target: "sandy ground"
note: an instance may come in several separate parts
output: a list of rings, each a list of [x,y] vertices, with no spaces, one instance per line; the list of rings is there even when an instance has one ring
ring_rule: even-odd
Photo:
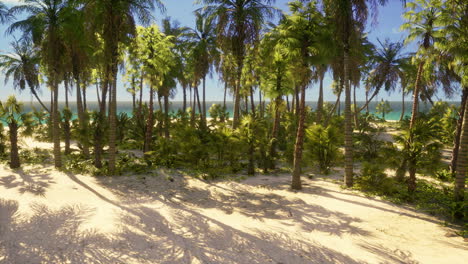
[[[60,172],[49,166],[29,166],[13,171],[2,165],[0,169],[0,263],[250,263],[451,263],[465,263],[468,258],[468,243],[434,218],[410,209],[341,189],[339,185],[323,179],[304,179],[304,189],[300,193],[289,190],[290,175],[253,177],[241,182],[224,181],[208,182],[186,176],[182,173],[161,170],[147,176],[93,177]]]

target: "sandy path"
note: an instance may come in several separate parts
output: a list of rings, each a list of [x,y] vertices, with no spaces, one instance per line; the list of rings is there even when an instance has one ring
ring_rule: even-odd
[[[468,244],[460,237],[446,235],[454,232],[439,224],[437,220],[424,214],[375,199],[370,199],[342,189],[336,184],[320,179],[304,179],[304,190],[297,193],[288,190],[289,176],[259,176],[240,182],[206,182],[171,172],[173,181],[169,181],[165,170],[161,170],[151,176],[107,177],[96,178],[59,172],[50,167],[26,167],[22,170],[12,171],[2,165],[0,172],[0,263],[348,263],[465,263],[468,258]]]

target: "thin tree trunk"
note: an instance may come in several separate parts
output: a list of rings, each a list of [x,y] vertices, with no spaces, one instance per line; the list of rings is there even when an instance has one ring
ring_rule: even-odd
[[[168,139],[169,139],[170,135],[169,132],[170,126],[169,109],[169,95],[167,94],[165,95],[164,96],[164,128],[165,138]],[[206,120],[205,118],[204,120]]]
[[[260,117],[263,118],[264,116],[264,109],[263,105],[264,105],[262,98],[262,92],[260,88],[259,91],[259,101]]]
[[[228,86],[226,81],[225,84],[224,91],[223,106],[223,112],[226,112],[226,102],[227,92]],[[225,119],[225,115],[223,114],[221,118],[221,122],[227,121]],[[226,118],[229,119],[229,116]]]
[[[366,110],[366,114],[369,114],[369,107],[367,103],[365,108]],[[366,91],[366,95],[365,93],[366,99],[366,104],[368,101],[368,92],[370,91]]]
[[[401,122],[404,118],[405,114],[405,94],[403,90],[402,92],[402,110],[399,121]]]
[[[195,89],[193,89],[193,100],[192,97],[192,88],[190,85],[190,89],[191,103],[190,101],[191,107],[191,125],[194,126],[195,126],[195,122],[196,106],[195,108],[196,96]]]
[[[76,84],[77,105],[77,109],[80,128],[80,141],[82,145],[83,150],[83,154],[87,159],[89,156],[89,144],[87,134],[88,129],[87,128],[87,120],[85,120],[85,116],[81,94],[81,86],[78,75],[76,78],[75,76]]]
[[[286,103],[287,111],[290,112],[291,112],[290,104],[289,99],[289,97],[290,96],[286,95]]]
[[[297,87],[295,87],[296,92],[295,95],[296,98],[295,99],[296,103],[295,108],[295,114],[298,115],[299,115],[300,111],[300,103],[299,92],[299,88]]]
[[[101,105],[101,100],[99,90],[98,84],[96,82],[96,91],[99,108]]]
[[[144,152],[147,152],[151,150],[152,133],[154,124],[154,116],[153,118],[154,112],[154,108],[153,103],[154,99],[154,93],[152,85],[150,85],[150,94],[148,111],[148,117],[146,129],[144,144]]]
[[[113,64],[112,75],[111,96],[109,114],[109,164],[108,162],[110,176],[111,175],[115,174],[116,168],[116,158],[117,154],[116,143],[116,133],[117,125],[116,121],[117,99],[117,66],[116,62],[114,66]]]
[[[206,109],[207,111],[206,106],[206,76],[203,76],[203,89],[202,93],[203,99],[202,97],[203,101],[203,110],[202,117],[204,120],[203,122],[205,125],[206,121]]]
[[[254,97],[253,90],[254,89],[250,88],[250,96],[251,110],[254,117],[255,117],[256,113],[255,106]]]
[[[64,114],[63,126],[64,134],[65,154],[66,155],[70,154],[71,153],[70,144],[70,121]],[[67,78],[64,82],[65,90],[65,106],[69,111],[69,101],[68,97],[69,85]]]
[[[358,115],[359,113],[357,108],[356,93],[356,85],[354,85],[353,88],[353,94],[354,110],[354,123],[357,128],[358,125]]]
[[[46,110],[50,115],[50,110],[47,108],[39,97],[37,93],[34,88],[30,87],[30,90],[33,95],[45,111]]]
[[[344,74],[343,78],[345,85],[345,175],[344,180],[347,187],[353,187],[353,143],[352,139],[353,135],[352,121],[351,108],[351,91],[349,77],[349,56],[348,51],[345,51],[344,56]]]
[[[317,111],[316,122],[317,124],[321,124],[322,120],[323,110],[323,86],[324,74],[323,72],[320,76],[319,91],[319,93],[317,105]]]
[[[450,166],[450,170],[453,175],[456,171],[456,166],[457,162],[460,143],[461,134],[463,121],[464,118],[465,106],[468,96],[468,91],[467,89],[463,89],[461,99],[460,109],[459,116],[457,123],[456,131],[453,144],[452,155]]]
[[[87,111],[87,98],[86,91],[86,87],[83,87],[82,91],[83,95],[82,99],[83,101],[83,108],[86,113]]]
[[[455,201],[464,201],[466,189],[465,180],[467,172],[468,164],[468,100],[465,100],[464,112],[463,117],[463,122],[461,131],[460,144],[459,148],[456,168],[455,175],[455,185],[454,189]]]
[[[294,152],[293,171],[291,189],[298,190],[302,189],[301,178],[300,180],[301,171],[301,167],[303,146],[305,126],[305,114],[306,116],[305,109],[305,90],[306,86],[304,83],[301,87],[301,95],[300,102],[298,97],[296,96],[297,105],[300,107],[296,110],[299,115],[298,125],[295,145]]]
[[[12,122],[8,124],[9,128],[9,132],[10,142],[11,143],[10,148],[10,168],[14,169],[20,167],[20,162],[18,150],[18,135],[17,137],[18,131],[18,126],[16,122],[17,121],[12,121]]]
[[[64,80],[65,92],[65,104],[66,108],[69,108],[69,100],[68,96],[69,90],[68,80]]]
[[[143,102],[142,103],[143,99],[143,80],[144,80],[142,76],[140,80],[139,102],[139,106],[138,113],[140,118],[141,118],[143,114],[142,112]]]
[[[416,78],[413,96],[412,117],[411,115],[410,125],[410,129],[413,128],[418,113],[419,101],[419,96],[422,74],[424,63],[425,62],[420,62],[418,68],[417,76]]]
[[[184,114],[186,113],[187,99],[186,89],[187,89],[186,85],[184,85],[182,86],[183,92],[183,110]]]
[[[280,126],[280,107],[282,103],[282,96],[278,95],[275,100],[275,112],[273,126],[272,131],[272,135],[270,149],[270,169],[274,170],[275,168],[276,158],[277,154],[276,149],[278,137],[278,134]]]
[[[60,119],[58,109],[58,82],[57,82],[54,77],[53,84],[54,82],[53,93],[53,131],[54,153],[54,164],[56,168],[61,168],[62,166],[61,152],[60,143]]]

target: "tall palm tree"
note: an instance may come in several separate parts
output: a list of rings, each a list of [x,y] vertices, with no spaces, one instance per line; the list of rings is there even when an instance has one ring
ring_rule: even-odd
[[[300,91],[300,99],[295,102],[299,106],[298,119],[298,126],[297,130],[294,154],[294,164],[291,188],[298,190],[302,188],[300,177],[301,172],[302,152],[304,138],[306,110],[305,105],[305,92],[313,77],[311,67],[326,63],[328,53],[326,48],[329,38],[328,31],[323,17],[317,9],[315,2],[310,2],[305,4],[300,1],[289,2],[289,6],[292,13],[290,16],[285,16],[278,28],[282,45],[288,47],[288,55],[294,57],[290,60],[295,62],[292,66],[292,71],[297,81],[296,84]]]
[[[191,45],[191,55],[195,63],[194,67],[196,78],[198,77],[202,79],[202,118],[204,125],[206,122],[206,78],[210,71],[211,66],[212,66],[217,53],[214,17],[203,15],[197,10],[195,13],[196,20],[195,27],[189,31],[187,35],[190,39]]]
[[[116,163],[116,122],[117,100],[117,83],[118,65],[121,60],[119,53],[119,46],[120,44],[129,42],[129,36],[135,35],[137,20],[145,25],[151,21],[152,17],[151,13],[157,5],[162,11],[163,7],[161,0],[92,0],[87,2],[86,11],[91,19],[98,32],[100,32],[104,41],[104,54],[106,69],[104,84],[110,88],[109,123],[109,173],[114,175]]]
[[[408,2],[406,6],[410,9],[404,14],[404,18],[408,21],[401,26],[402,30],[407,30],[409,34],[404,43],[409,43],[415,40],[418,40],[419,48],[417,53],[414,58],[414,61],[418,64],[418,69],[415,81],[413,93],[413,97],[412,114],[410,123],[410,127],[413,127],[415,121],[418,113],[418,106],[422,83],[422,77],[424,73],[424,68],[427,56],[431,53],[431,49],[433,48],[433,44],[436,40],[440,15],[441,5],[441,1],[421,0],[415,0],[412,2]]]
[[[367,20],[370,10],[375,15],[374,9],[380,4],[385,4],[388,0],[322,0],[326,14],[330,24],[333,25],[335,33],[334,38],[339,48],[337,49],[340,53],[341,69],[334,69],[340,76],[340,82],[344,88],[345,94],[345,182],[348,187],[353,186],[353,146],[352,139],[353,131],[352,126],[350,76],[350,58],[354,45],[360,42]]]
[[[11,76],[13,79],[13,85],[15,89],[25,90],[27,85],[30,92],[36,99],[39,102],[43,109],[50,113],[49,109],[44,105],[37,93],[37,91],[40,87],[39,80],[39,69],[40,57],[36,48],[34,48],[32,43],[27,38],[22,40],[13,42],[10,44],[14,51],[13,53],[0,54],[0,69],[3,69],[5,76],[5,82],[7,82]]]
[[[273,18],[275,11],[270,5],[276,1],[271,0],[197,0],[197,3],[204,3],[206,15],[215,17],[217,26],[217,34],[220,47],[225,51],[230,53],[235,57],[236,63],[236,79],[234,95],[235,100],[234,105],[233,127],[235,128],[239,125],[240,107],[240,94],[241,78],[244,61],[246,54],[245,45],[251,45],[258,41],[261,28],[266,19]]]
[[[23,4],[15,6],[10,9],[11,14],[27,13],[28,15],[25,19],[17,21],[10,25],[8,32],[11,33],[17,30],[21,30],[26,37],[31,37],[33,42],[41,48],[42,56],[41,56],[43,63],[46,67],[48,82],[53,95],[52,106],[53,139],[54,145],[54,166],[60,168],[62,164],[60,145],[60,129],[59,125],[60,121],[58,107],[59,84],[61,80],[63,66],[64,48],[63,39],[61,34],[67,9],[68,0],[24,0]]]

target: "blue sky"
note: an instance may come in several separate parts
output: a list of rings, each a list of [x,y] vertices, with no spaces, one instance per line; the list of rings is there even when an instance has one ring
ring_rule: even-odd
[[[403,8],[400,0],[390,0],[388,4],[384,7],[380,7],[376,25],[369,24],[368,28],[370,41],[375,42],[377,38],[383,40],[387,37],[393,41],[404,40],[405,34],[398,29],[403,22],[402,18]],[[159,11],[155,11],[156,23],[160,24],[161,18],[168,16],[179,21],[181,25],[193,27],[194,21],[193,11],[199,7],[194,4],[194,0],[163,0],[166,8],[166,13],[162,15]],[[213,74],[213,78],[207,81],[207,100],[223,100],[223,84],[218,82],[217,76]],[[29,101],[32,99],[31,95],[27,92],[20,93],[13,90],[11,83],[4,84],[4,77],[0,72],[0,101],[14,93],[20,100]],[[4,35],[7,25],[0,25],[0,52],[8,52],[12,37]],[[120,80],[118,84],[118,100],[123,101],[131,101],[131,97],[126,91],[119,75]],[[329,89],[331,82],[330,75],[325,78],[325,100],[333,102],[336,98]],[[307,100],[316,101],[318,94],[318,90],[317,85],[313,85],[307,91]],[[390,95],[381,94],[379,99],[384,98],[391,101],[397,101],[401,100],[401,95],[397,92]],[[288,0],[277,0],[275,6],[280,9],[287,11],[287,4]],[[88,89],[88,101],[96,101],[96,95],[94,86]],[[49,93],[45,85],[42,89],[42,97],[45,101],[49,101]],[[364,100],[365,97],[364,88],[360,88],[357,92],[357,100]],[[9,6],[18,4],[21,0],[2,0]],[[182,92],[178,91],[174,100],[178,101],[182,99]],[[407,48],[408,52],[416,46],[412,45]],[[64,96],[62,93],[59,100],[64,100]],[[69,99],[73,100],[75,96],[71,95]],[[442,95],[437,98],[445,99]]]

